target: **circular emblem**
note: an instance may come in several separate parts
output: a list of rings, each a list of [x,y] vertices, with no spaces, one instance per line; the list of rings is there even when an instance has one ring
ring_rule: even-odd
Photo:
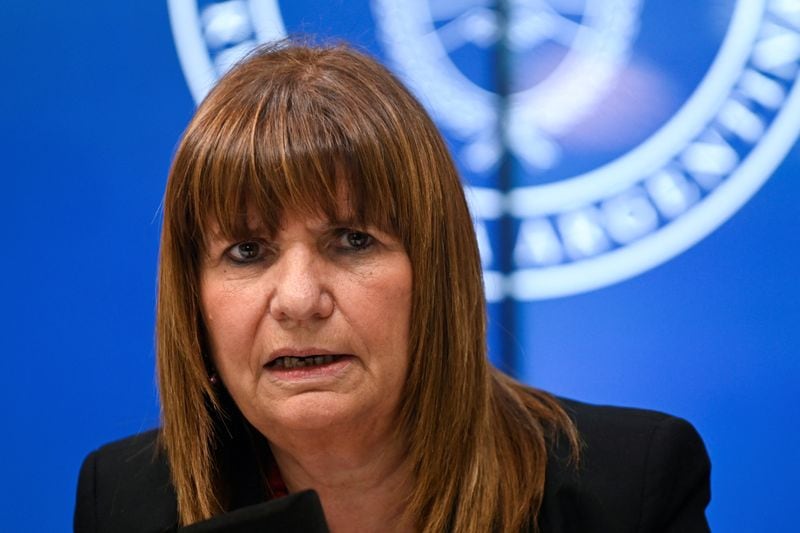
[[[742,0],[714,4],[713,18],[726,24],[699,36],[680,27],[658,27],[711,16],[709,4],[687,2],[680,17],[668,21],[640,0],[515,0],[502,14],[482,1],[412,0],[371,0],[376,32],[388,62],[420,97],[450,141],[465,181],[481,248],[489,302],[509,297],[523,301],[560,297],[600,288],[638,275],[682,253],[732,216],[766,181],[794,143],[800,131],[800,25],[796,5],[788,1]],[[260,42],[274,41],[287,35],[277,0],[235,0],[216,2],[169,0],[170,17],[181,63],[195,100],[199,101],[223,72]],[[505,214],[514,219],[513,271],[500,272],[491,228]],[[510,77],[503,95],[474,66],[490,59],[499,45],[505,49]],[[504,151],[513,158],[513,183],[502,191],[491,178]],[[654,26],[664,33],[650,57],[640,51]]]

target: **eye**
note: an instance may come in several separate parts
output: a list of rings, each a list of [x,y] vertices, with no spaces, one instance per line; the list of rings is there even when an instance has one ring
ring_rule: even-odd
[[[244,241],[234,245],[227,251],[227,255],[233,262],[243,264],[255,262],[263,258],[265,254],[265,246],[261,243],[257,241]]]
[[[342,229],[339,238],[339,244],[343,249],[355,251],[365,250],[371,246],[374,242],[374,238],[367,233],[350,229]]]

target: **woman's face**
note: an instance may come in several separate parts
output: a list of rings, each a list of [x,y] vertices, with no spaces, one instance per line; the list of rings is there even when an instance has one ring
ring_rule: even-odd
[[[408,365],[408,339],[412,278],[411,262],[399,240],[374,228],[355,228],[291,212],[286,214],[276,235],[270,236],[256,228],[245,241],[232,241],[212,236],[202,268],[201,283],[202,308],[217,371],[243,415],[270,440],[279,439],[282,431],[330,428],[381,422],[390,425],[396,412]]]

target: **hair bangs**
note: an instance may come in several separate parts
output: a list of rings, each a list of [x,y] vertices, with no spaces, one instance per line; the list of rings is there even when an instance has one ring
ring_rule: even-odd
[[[202,242],[215,231],[230,239],[245,238],[257,227],[273,235],[279,228],[286,210],[325,218],[334,222],[366,227],[371,225],[396,235],[402,225],[396,220],[397,198],[389,181],[395,172],[373,130],[368,113],[339,109],[340,103],[330,96],[326,98],[312,90],[298,91],[278,89],[255,105],[223,107],[214,112],[203,134],[207,142],[200,142],[201,153],[195,153],[194,186],[191,192],[195,227]],[[349,114],[349,125],[341,124],[343,114]],[[354,121],[361,122],[352,128]]]

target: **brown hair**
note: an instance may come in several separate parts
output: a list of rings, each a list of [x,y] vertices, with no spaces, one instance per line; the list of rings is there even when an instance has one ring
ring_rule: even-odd
[[[222,437],[216,429],[223,410],[219,393],[208,383],[208,354],[199,304],[200,260],[212,220],[230,237],[246,230],[248,208],[255,208],[267,229],[274,230],[284,209],[305,208],[336,218],[338,189],[345,186],[356,217],[390,231],[402,240],[414,271],[409,343],[409,371],[400,411],[397,437],[403,439],[415,478],[407,509],[421,532],[515,530],[534,519],[542,498],[549,437],[560,431],[575,445],[577,437],[569,418],[552,397],[526,387],[490,368],[486,356],[486,315],[480,261],[471,218],[457,172],[439,133],[424,109],[391,73],[372,59],[345,46],[317,47],[282,43],[256,51],[227,74],[201,104],[180,142],[166,188],[157,303],[157,364],[163,415],[163,438],[177,494],[180,522],[186,525],[224,511],[226,487],[221,485],[215,447]],[[226,417],[242,417],[234,408]]]

